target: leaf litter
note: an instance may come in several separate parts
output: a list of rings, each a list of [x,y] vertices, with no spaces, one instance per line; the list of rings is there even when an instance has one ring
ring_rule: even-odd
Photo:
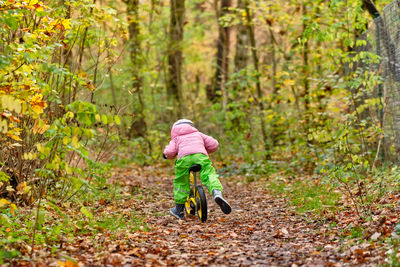
[[[135,166],[115,170],[112,181],[123,186],[125,198],[113,201],[101,199],[98,204],[98,211],[117,211],[123,216],[128,216],[132,210],[146,223],[133,231],[116,230],[113,236],[106,228],[96,234],[77,235],[75,240],[66,240],[55,255],[50,255],[44,248],[41,254],[36,256],[36,261],[51,266],[181,266],[207,266],[211,265],[244,266],[298,266],[305,265],[334,266],[374,265],[384,263],[387,252],[383,246],[373,242],[359,242],[355,239],[344,239],[345,231],[349,225],[369,224],[364,222],[358,222],[356,217],[351,212],[338,212],[334,214],[327,214],[325,219],[315,218],[310,214],[299,215],[294,208],[287,205],[285,199],[270,195],[260,181],[246,183],[246,177],[224,177],[220,179],[224,185],[224,194],[234,209],[230,215],[224,215],[208,193],[208,221],[202,224],[195,216],[190,216],[183,220],[177,220],[169,214],[169,209],[174,205],[172,192],[173,184],[173,173],[170,166],[160,165],[143,167]],[[375,241],[388,234],[398,221],[396,216],[392,215],[376,219],[377,223],[371,226],[370,240]],[[31,266],[27,261],[14,262],[14,266]]]

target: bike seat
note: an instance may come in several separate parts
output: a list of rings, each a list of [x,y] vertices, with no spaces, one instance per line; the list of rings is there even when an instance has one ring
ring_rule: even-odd
[[[199,164],[195,164],[193,165],[189,168],[189,172],[199,172],[201,169],[201,165]]]

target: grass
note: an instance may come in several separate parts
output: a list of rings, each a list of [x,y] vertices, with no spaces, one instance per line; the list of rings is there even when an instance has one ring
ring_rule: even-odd
[[[290,206],[294,206],[299,213],[312,212],[317,214],[322,212],[327,209],[331,210],[335,210],[337,206],[337,202],[340,196],[339,194],[335,192],[333,187],[322,183],[318,179],[311,182],[298,179],[298,180],[287,181],[282,179],[277,178],[268,182],[267,186],[271,193],[284,197],[287,199]]]

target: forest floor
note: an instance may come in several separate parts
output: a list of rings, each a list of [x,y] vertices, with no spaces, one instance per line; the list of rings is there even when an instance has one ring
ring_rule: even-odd
[[[357,224],[357,220],[349,211],[325,219],[297,213],[293,207],[289,207],[284,199],[270,195],[263,181],[248,182],[241,176],[220,178],[225,188],[224,194],[234,208],[230,215],[224,215],[207,192],[209,208],[208,221],[202,224],[196,217],[189,217],[184,220],[177,220],[169,214],[169,210],[173,205],[172,186],[172,166],[157,166],[139,167],[135,166],[116,171],[113,180],[123,184],[127,197],[111,203],[100,203],[107,210],[118,210],[122,214],[132,209],[145,224],[136,231],[130,231],[109,238],[103,234],[81,236],[76,238],[75,242],[65,244],[54,259],[46,262],[50,265],[75,266],[131,266],[174,266],[178,265],[195,266],[225,265],[230,266],[298,266],[302,265],[333,266],[347,266],[384,264],[387,257],[387,248],[376,241],[381,235],[373,230],[383,226],[375,225],[368,240],[361,243],[354,239],[344,238],[344,230],[348,224]],[[60,255],[67,255],[77,263],[60,261]],[[397,216],[393,216],[392,222],[388,217],[389,224],[397,224]]]
[[[149,167],[141,169],[127,169],[115,178],[124,181],[125,185],[137,189],[136,193],[144,197],[139,201],[134,201],[132,205],[148,224],[150,231],[141,231],[131,237],[130,245],[123,248],[113,245],[114,251],[102,258],[97,257],[102,264],[119,265],[131,264],[144,265],[185,265],[204,266],[213,265],[248,266],[261,265],[270,266],[322,265],[333,266],[383,263],[385,250],[370,242],[360,245],[349,245],[346,249],[343,244],[339,225],[329,220],[322,221],[295,214],[293,208],[287,207],[284,200],[270,195],[262,182],[246,183],[244,177],[233,177],[221,179],[225,187],[225,196],[231,203],[233,211],[230,215],[224,215],[208,193],[209,212],[208,221],[202,224],[196,217],[189,217],[185,220],[178,220],[171,216],[168,211],[173,205],[171,167],[155,169]],[[82,263],[96,263],[95,256],[92,260],[84,257],[79,259]],[[347,213],[346,222],[356,219]]]

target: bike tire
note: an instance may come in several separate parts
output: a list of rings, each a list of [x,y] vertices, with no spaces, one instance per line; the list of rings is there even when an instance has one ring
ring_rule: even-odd
[[[201,187],[203,186],[197,186],[196,191],[196,198],[197,214],[198,218],[203,222],[206,222],[207,218],[207,210],[208,212],[207,205],[207,201],[205,193],[203,188]]]
[[[187,201],[185,203],[185,211],[186,215],[196,215],[196,211],[195,202],[196,200],[194,198],[193,188],[191,188],[190,195],[188,197]]]

